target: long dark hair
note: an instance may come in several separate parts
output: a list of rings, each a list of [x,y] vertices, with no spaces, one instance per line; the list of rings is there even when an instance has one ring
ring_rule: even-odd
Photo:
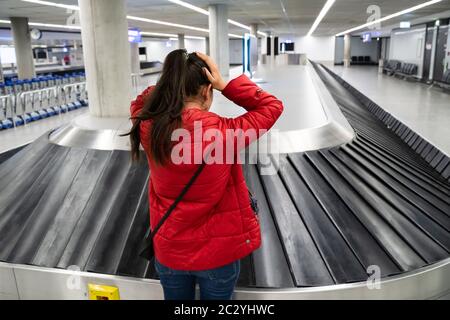
[[[170,159],[171,151],[173,144],[171,137],[173,131],[181,127],[182,123],[182,113],[186,97],[194,96],[198,94],[202,85],[206,85],[210,83],[205,74],[203,68],[210,68],[194,53],[188,54],[184,48],[170,52],[164,62],[162,73],[150,97],[144,100],[144,105],[138,116],[131,118],[134,120],[134,124],[129,134],[131,143],[131,152],[133,160],[138,161],[140,157],[140,125],[141,121],[152,120],[150,140],[150,155],[152,159],[156,164],[163,165]]]

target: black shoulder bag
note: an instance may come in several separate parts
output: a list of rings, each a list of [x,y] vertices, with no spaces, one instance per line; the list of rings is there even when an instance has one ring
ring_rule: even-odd
[[[150,232],[145,238],[143,243],[139,251],[140,252],[139,256],[147,260],[151,261],[154,257],[154,253],[153,240],[155,235],[169,217],[178,204],[183,198],[203,170],[206,164],[203,162],[183,189],[180,194],[169,208],[162,218],[160,220],[154,230]]]

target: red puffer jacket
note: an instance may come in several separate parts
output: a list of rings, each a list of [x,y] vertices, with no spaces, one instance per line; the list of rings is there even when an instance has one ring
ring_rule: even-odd
[[[160,263],[176,270],[198,271],[221,267],[249,255],[261,245],[261,238],[258,220],[250,205],[249,196],[241,164],[208,164],[191,188],[156,235],[154,241],[155,254]],[[235,103],[245,108],[248,112],[234,119],[220,117],[216,114],[195,109],[186,109],[182,114],[183,127],[193,133],[194,121],[201,121],[203,132],[212,128],[217,129],[224,133],[228,129],[270,129],[282,113],[283,105],[276,97],[265,92],[243,75],[229,82],[222,94]],[[147,155],[150,168],[149,196],[152,228],[154,227],[177,197],[198,168],[198,164],[175,164],[171,162],[163,166],[156,166],[149,155],[151,120],[141,122],[140,128],[141,142]],[[131,105],[131,116],[137,115],[143,106],[144,100],[152,92],[152,87],[148,87]]]

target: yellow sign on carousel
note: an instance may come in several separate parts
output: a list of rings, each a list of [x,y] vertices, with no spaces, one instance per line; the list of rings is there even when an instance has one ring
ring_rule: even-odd
[[[92,300],[120,300],[119,289],[116,287],[108,286],[104,285],[88,284],[89,299]]]

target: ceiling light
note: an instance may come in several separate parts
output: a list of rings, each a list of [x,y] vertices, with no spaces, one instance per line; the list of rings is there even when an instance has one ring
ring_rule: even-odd
[[[157,20],[143,18],[132,16],[127,16],[127,19],[130,20],[138,21],[156,24],[169,26],[187,29],[204,32],[209,32],[209,30],[207,29],[199,28],[186,25],[173,23]],[[20,0],[22,1],[32,3],[49,6],[69,9],[74,10],[80,10],[78,6],[70,5],[66,5],[48,1],[34,0]],[[67,26],[64,28],[68,28]],[[72,28],[74,27],[69,27]]]
[[[230,38],[231,37],[239,38],[243,39],[244,37],[240,35],[228,33],[230,34],[228,34]]]
[[[52,2],[48,1],[34,0],[22,0],[22,1],[31,3],[49,6],[58,7],[73,10],[80,10],[78,6],[73,5],[69,5]]]
[[[209,10],[206,10],[188,3],[180,0],[168,0],[168,1],[179,5],[190,9],[203,14],[209,16]],[[247,30],[251,30],[251,27],[243,24],[231,19],[228,19],[228,23],[229,23]]]
[[[307,34],[307,36],[311,36],[317,28],[320,23],[331,8],[335,2],[335,0],[327,0],[327,1],[319,14],[316,19],[311,28]]]
[[[141,35],[146,36],[154,36],[167,37],[171,38],[169,37],[177,37],[177,35],[175,34],[160,33],[152,32],[141,32]]]
[[[30,22],[28,23],[30,26],[43,27],[60,28],[64,29],[77,30],[81,30],[81,28],[80,26],[72,25],[62,25],[56,24],[40,23]]]
[[[258,34],[262,36],[267,37],[268,36],[267,33],[261,31],[257,31]]]
[[[247,26],[236,21],[229,19],[228,18],[228,23],[229,23],[242,28],[247,30],[251,30],[251,27],[249,26]]]
[[[179,5],[190,9],[203,14],[205,15],[209,15],[209,11],[193,5],[183,1],[177,0],[168,0],[168,1]]]
[[[205,37],[195,36],[185,36],[185,39],[192,39],[203,40],[207,39]]]
[[[75,30],[79,30],[82,29],[78,26],[72,25],[74,26],[66,25],[52,24],[44,23],[31,22],[27,23],[31,26],[40,27],[42,27],[59,28]],[[11,21],[7,20],[0,20],[0,23],[7,24],[11,24]]]
[[[198,31],[209,33],[209,30],[207,29],[190,26],[186,25],[168,22],[157,20],[150,19],[133,16],[127,16],[128,21],[129,20],[138,21],[156,24],[170,26],[175,27],[188,29]]]
[[[351,33],[358,30],[363,29],[369,26],[380,23],[381,22],[386,21],[399,16],[415,11],[434,4],[441,2],[443,0],[432,0],[410,8],[406,9],[379,19],[370,22],[362,25],[342,32],[337,34],[336,36],[340,36]]]

